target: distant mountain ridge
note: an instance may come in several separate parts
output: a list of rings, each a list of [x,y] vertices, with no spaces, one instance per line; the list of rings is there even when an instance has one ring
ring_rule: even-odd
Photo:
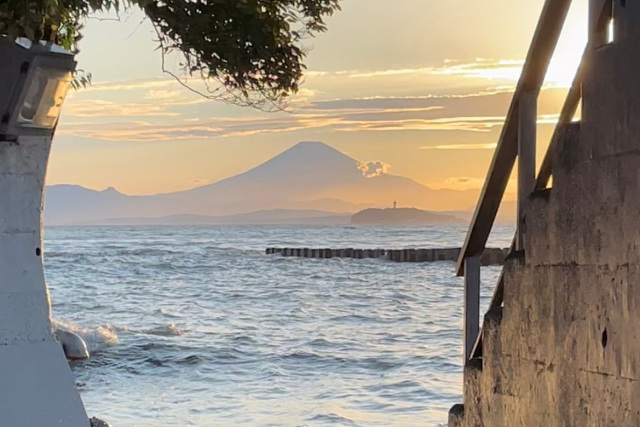
[[[451,210],[463,210],[477,199],[477,191],[432,190],[408,178],[386,174],[372,177],[365,177],[360,167],[362,163],[321,142],[301,142],[260,165],[244,173],[224,179],[215,183],[179,192],[146,196],[131,196],[123,194],[112,188],[101,191],[96,191],[73,185],[55,185],[47,187],[45,202],[45,223],[50,224],[98,223],[107,220],[133,218],[157,218],[184,215],[216,217],[227,216],[259,211],[284,210],[314,210],[337,214],[353,213],[366,208],[388,206],[394,199],[403,204],[432,211]]]

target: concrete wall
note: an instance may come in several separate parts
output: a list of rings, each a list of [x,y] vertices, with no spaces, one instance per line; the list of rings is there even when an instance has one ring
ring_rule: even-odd
[[[640,44],[637,37],[629,37],[596,50],[588,66],[583,89],[583,121],[581,125],[570,125],[555,156],[553,189],[533,194],[526,214],[527,242],[524,253],[514,254],[505,264],[504,306],[487,314],[484,322],[482,359],[472,361],[465,369],[464,409],[457,407],[450,412],[449,426],[640,426],[640,257],[640,77]]]
[[[75,386],[74,380],[61,345],[55,340],[51,325],[49,297],[44,277],[41,216],[44,180],[51,142],[51,138],[37,137],[22,137],[16,142],[0,141],[0,426],[15,427],[46,427],[50,426],[89,427],[89,421]]]

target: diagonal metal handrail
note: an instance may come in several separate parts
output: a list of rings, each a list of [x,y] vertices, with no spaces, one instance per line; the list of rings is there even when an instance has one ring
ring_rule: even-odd
[[[571,87],[567,94],[563,107],[542,164],[536,182],[536,190],[540,190],[546,188],[549,182],[551,176],[553,155],[563,133],[562,131],[566,125],[572,121],[575,116],[581,97],[582,76],[584,67],[584,59],[590,48],[588,45],[583,55],[583,60],[575,76]],[[490,310],[501,306],[503,302],[504,292],[504,269],[500,274],[497,285],[488,308]],[[471,353],[471,357],[480,357],[482,341],[482,333],[481,329]],[[512,252],[515,245],[515,236],[511,247]]]
[[[526,93],[539,93],[552,56],[558,41],[571,4],[571,0],[546,0],[517,86],[502,130],[492,162],[463,246],[457,264],[457,276],[463,275],[465,258],[475,257],[482,253],[492,228],[515,162],[518,150],[518,121],[519,101],[521,96]]]
[[[536,180],[535,190],[541,190],[547,188],[552,174],[553,159],[558,145],[563,134],[563,130],[574,118],[582,96],[582,81],[590,52],[599,46],[606,43],[606,30],[612,15],[612,2],[608,0],[598,0],[591,3],[595,19],[591,24],[589,30],[590,35],[588,43],[584,50],[581,61],[566,98]],[[499,279],[489,306],[488,310],[502,306],[504,297],[504,269],[500,275]],[[480,330],[470,354],[469,358],[481,357],[482,349],[482,331]],[[516,238],[515,236],[510,250],[514,249]]]

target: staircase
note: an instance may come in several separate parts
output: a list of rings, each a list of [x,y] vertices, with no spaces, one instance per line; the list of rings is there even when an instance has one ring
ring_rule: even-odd
[[[472,223],[458,263],[458,274],[465,274],[465,338],[463,403],[450,408],[448,426],[640,426],[640,288],[640,2],[620,0],[591,0],[591,37],[541,169],[531,181],[531,143],[531,116],[539,88],[536,71],[543,75],[570,2],[562,0],[547,1],[518,87]],[[511,170],[517,158],[519,166],[519,204],[518,231],[480,332],[477,310],[480,265],[474,260],[484,247]],[[582,102],[582,122],[571,122],[580,98]],[[605,37],[609,23],[613,21],[613,39]]]

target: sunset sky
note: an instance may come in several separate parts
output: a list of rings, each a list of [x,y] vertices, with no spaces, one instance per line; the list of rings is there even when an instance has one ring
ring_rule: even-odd
[[[344,0],[343,11],[328,20],[329,32],[306,42],[312,49],[307,59],[309,71],[299,94],[292,99],[289,112],[266,113],[207,100],[188,91],[161,71],[161,57],[155,46],[153,29],[138,11],[122,14],[120,21],[91,19],[86,23],[78,67],[93,74],[93,86],[68,96],[56,136],[47,184],[72,183],[99,190],[112,186],[127,194],[148,194],[192,188],[243,172],[303,140],[322,141],[361,161],[376,160],[390,165],[389,173],[406,176],[433,188],[477,189],[482,185],[501,126],[542,6],[543,0]],[[568,85],[572,79],[586,39],[586,0],[579,0],[573,7],[541,96],[539,112],[539,158],[543,153]],[[167,68],[180,71],[176,61]]]

